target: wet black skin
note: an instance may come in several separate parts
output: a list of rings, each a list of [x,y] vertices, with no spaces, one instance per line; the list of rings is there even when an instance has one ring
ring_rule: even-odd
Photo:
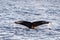
[[[40,25],[47,24],[50,22],[44,21],[37,21],[33,22],[23,21],[18,21],[14,23],[19,24],[20,24],[25,26],[31,29],[33,29],[35,28],[31,28],[33,27],[31,26],[36,27]]]

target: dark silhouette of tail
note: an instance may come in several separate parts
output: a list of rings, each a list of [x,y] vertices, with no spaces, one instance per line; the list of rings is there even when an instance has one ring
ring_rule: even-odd
[[[33,22],[33,25],[37,26],[45,24],[46,24],[50,23],[46,21],[37,21]]]
[[[26,26],[31,29],[33,29],[38,26],[41,25],[50,23],[46,21],[37,21],[33,22],[23,21],[18,21],[14,23],[19,24]]]

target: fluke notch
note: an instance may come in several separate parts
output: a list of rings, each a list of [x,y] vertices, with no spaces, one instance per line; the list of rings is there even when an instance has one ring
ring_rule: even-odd
[[[19,24],[20,24],[25,26],[31,29],[36,29],[34,28],[40,25],[47,24],[49,24],[49,22],[45,21],[37,21],[33,22],[23,21],[18,21],[14,23]]]

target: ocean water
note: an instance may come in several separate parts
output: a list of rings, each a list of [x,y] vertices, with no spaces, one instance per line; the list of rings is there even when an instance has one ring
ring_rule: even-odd
[[[0,0],[0,40],[60,40],[60,0]],[[39,26],[35,29],[29,29],[25,26],[21,25],[18,25],[13,22],[18,21],[20,20],[23,20],[31,22],[43,20],[48,21],[50,22],[50,26],[46,25],[48,24]]]

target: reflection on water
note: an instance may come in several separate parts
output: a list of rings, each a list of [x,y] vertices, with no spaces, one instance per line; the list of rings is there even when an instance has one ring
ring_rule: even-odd
[[[60,16],[59,12],[60,14],[60,0],[51,0],[53,1],[49,0],[32,0],[34,1],[30,0],[29,1],[27,0],[1,0],[0,3],[0,40],[60,40],[60,28],[59,30],[60,26],[59,24],[60,24],[59,20],[60,22],[60,17],[58,16]],[[51,25],[49,25],[50,27],[49,29],[47,25],[43,25],[39,26],[35,29],[29,29],[24,26],[20,25],[18,25],[14,23],[17,19],[19,21],[20,20],[24,20],[32,22],[35,21],[43,20],[50,21]]]

